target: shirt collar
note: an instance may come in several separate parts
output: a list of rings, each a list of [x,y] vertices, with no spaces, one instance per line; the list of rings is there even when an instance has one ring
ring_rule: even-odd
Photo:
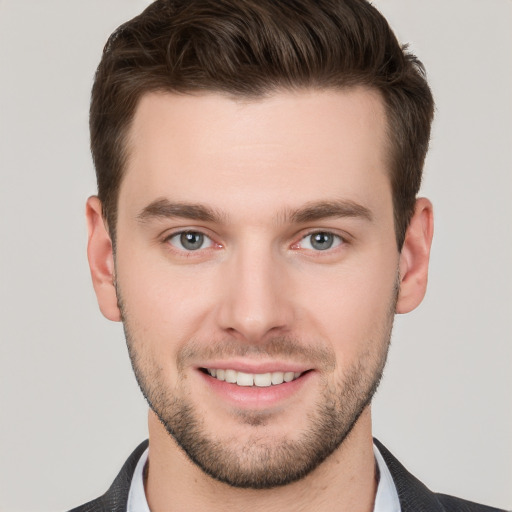
[[[146,499],[144,487],[144,468],[148,459],[149,447],[148,447],[141,456],[136,466],[130,486],[127,504],[127,512],[151,512]]]
[[[379,472],[379,481],[375,499],[374,512],[401,512],[400,504],[397,490],[390,472],[377,446],[374,443],[373,448],[375,458]]]
[[[375,501],[374,512],[400,512],[401,510],[397,491],[390,472],[384,460],[377,447],[373,445],[374,454],[380,476]],[[144,468],[148,459],[149,448],[147,448],[140,458],[135,469],[129,491],[127,506],[127,512],[150,512],[146,498],[144,488]]]

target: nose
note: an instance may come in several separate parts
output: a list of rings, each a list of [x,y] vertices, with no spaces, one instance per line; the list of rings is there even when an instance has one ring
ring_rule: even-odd
[[[290,329],[294,314],[286,264],[280,256],[272,253],[269,249],[257,250],[249,247],[244,250],[240,250],[225,262],[222,274],[221,295],[218,307],[218,317],[219,327],[229,334],[236,337],[242,341],[253,344],[264,342],[270,336],[283,335]]]

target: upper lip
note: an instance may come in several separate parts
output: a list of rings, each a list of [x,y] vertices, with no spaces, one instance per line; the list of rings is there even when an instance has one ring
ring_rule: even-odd
[[[301,373],[313,369],[302,363],[279,361],[258,361],[236,360],[212,360],[198,365],[198,368],[211,369],[229,369],[241,372],[253,374],[260,374],[276,372],[297,372]]]

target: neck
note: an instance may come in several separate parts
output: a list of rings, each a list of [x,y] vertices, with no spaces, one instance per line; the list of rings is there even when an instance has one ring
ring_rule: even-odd
[[[149,416],[150,449],[149,454],[149,467],[146,485],[146,496],[151,510],[172,510],[178,512],[192,510],[214,512],[228,510],[278,512],[320,510],[366,512],[372,512],[377,487],[371,430],[371,416],[369,406],[360,417],[350,434],[338,449],[310,474],[297,482],[276,488],[260,490],[235,488],[213,479],[192,463],[167,432],[151,410]]]

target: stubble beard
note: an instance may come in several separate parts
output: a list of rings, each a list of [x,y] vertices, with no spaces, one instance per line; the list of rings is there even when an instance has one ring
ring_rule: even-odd
[[[367,345],[375,351],[365,353],[333,383],[324,378],[322,392],[316,404],[316,409],[307,413],[308,428],[293,440],[284,437],[277,439],[264,436],[264,429],[259,432],[254,428],[273,420],[267,413],[250,413],[240,414],[239,421],[256,431],[238,444],[217,439],[208,431],[207,422],[188,397],[193,394],[180,386],[174,391],[165,384],[162,369],[138,349],[146,344],[140,339],[136,340],[130,327],[121,300],[119,305],[123,314],[123,322],[128,349],[133,369],[140,388],[149,405],[167,431],[192,462],[208,475],[217,480],[237,488],[266,489],[286,485],[301,479],[310,473],[337,450],[350,433],[362,413],[370,403],[381,381],[390,342],[397,296],[396,292],[379,337]],[[299,344],[288,338],[272,339],[270,344],[283,354],[300,352]],[[265,354],[265,346],[253,348],[255,352]],[[277,350],[267,350],[267,355],[276,356]],[[183,371],[178,361],[178,375]],[[186,380],[179,377],[179,382]]]

